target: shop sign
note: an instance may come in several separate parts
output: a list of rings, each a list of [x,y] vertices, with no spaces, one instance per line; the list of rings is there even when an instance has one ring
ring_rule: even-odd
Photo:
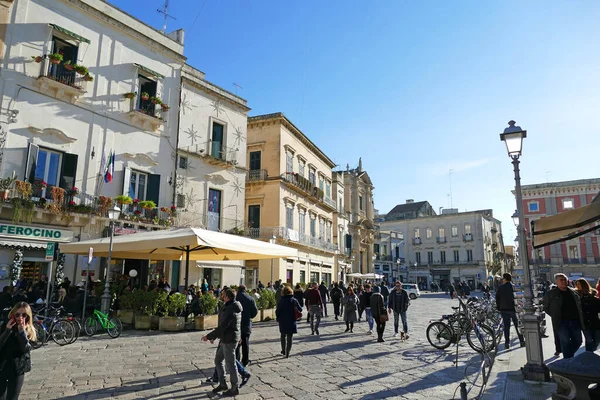
[[[55,247],[55,243],[51,242],[50,242],[48,243],[47,243],[45,259],[47,261],[53,261],[54,257]]]
[[[70,242],[73,238],[73,233],[72,231],[56,229],[44,227],[23,226],[8,224],[0,224],[0,236],[6,237],[28,239],[43,240],[48,241],[48,240],[64,242]]]

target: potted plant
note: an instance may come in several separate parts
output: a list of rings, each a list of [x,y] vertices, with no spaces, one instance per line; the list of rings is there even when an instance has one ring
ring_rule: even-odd
[[[186,296],[181,293],[173,293],[167,298],[164,316],[159,319],[159,331],[181,331],[185,329],[185,317],[180,316],[185,308],[186,302]]]
[[[37,63],[42,63],[40,62],[44,59],[43,58],[42,56],[32,56],[31,58]]]
[[[113,199],[109,197],[103,196],[99,196],[96,200],[96,201],[98,205],[98,209],[100,216],[106,216],[106,214],[109,208],[112,207],[113,203]]]
[[[211,292],[207,292],[201,295],[200,302],[200,306],[202,315],[195,317],[195,330],[207,330],[216,328],[218,325],[218,316],[216,313],[217,303],[217,299]]]
[[[135,316],[135,329],[145,330],[158,329],[159,321],[158,315],[159,311],[166,301],[167,295],[166,291],[147,291],[139,289],[134,290],[137,310],[141,313]]]
[[[48,57],[51,63],[54,64],[60,64],[63,60],[63,55],[58,53],[53,53],[48,56]]]
[[[128,92],[123,94],[123,97],[127,99],[133,99],[135,98],[137,94],[134,92]]]
[[[89,73],[85,75],[84,74],[83,80],[89,82],[93,81],[94,80],[93,76],[89,75]]]
[[[142,92],[140,96],[143,101],[147,101],[150,97],[148,93],[146,92]]]
[[[12,187],[12,186],[16,180],[16,177],[6,177],[8,178],[0,179],[0,201],[4,201],[8,200],[9,194]]]
[[[73,68],[76,73],[80,75],[84,75],[88,74],[88,68],[82,65],[76,64],[75,64]]]
[[[16,197],[11,199],[11,202],[13,206],[13,213],[12,222],[16,224],[16,223],[20,222],[22,214],[24,200]]]
[[[69,71],[73,71],[74,70],[74,66],[71,62],[71,60],[68,60],[63,64],[65,69]]]
[[[169,110],[170,109],[169,105],[165,104],[166,103],[162,103],[160,104],[163,112],[165,112]]]
[[[275,293],[269,290],[264,289],[260,293],[260,297],[257,303],[258,309],[259,307],[261,317],[260,320],[263,321],[269,321],[274,319],[274,309],[276,305]]]
[[[162,100],[160,98],[156,97],[150,97],[150,101],[154,104],[160,104],[158,105],[162,104]]]
[[[127,205],[132,204],[132,200],[133,201],[131,197],[124,195],[119,195],[114,198],[114,201],[122,207],[123,205]]]
[[[120,300],[119,304],[120,308],[118,314],[118,316],[124,324],[134,324],[134,318],[136,313],[137,303],[137,299],[135,293],[131,291],[126,291],[120,296]]]
[[[155,208],[156,208],[156,204],[154,201],[150,200],[144,200],[139,203],[139,206],[146,210],[151,210]]]

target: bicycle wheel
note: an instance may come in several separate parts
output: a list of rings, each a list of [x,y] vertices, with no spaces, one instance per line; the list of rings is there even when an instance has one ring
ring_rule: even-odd
[[[115,317],[111,317],[108,322],[107,328],[107,332],[108,334],[111,338],[115,338],[119,337],[122,331],[122,324],[119,318]]]
[[[478,330],[472,329],[467,332],[467,340],[470,347],[474,350],[479,353],[485,352],[486,353],[493,351],[496,346],[496,337],[493,329],[483,324],[477,324]],[[482,347],[482,341],[484,345]]]
[[[44,328],[42,324],[38,321],[34,321],[33,326],[36,332],[36,341],[34,341],[30,342],[31,345],[33,349],[37,349],[41,347],[46,342],[47,338],[46,330]]]
[[[98,328],[98,324],[96,318],[93,316],[88,316],[84,322],[84,330],[87,336],[92,336],[97,333]]]
[[[434,347],[441,350],[447,348],[451,345],[452,341],[453,333],[451,328],[446,324],[440,321],[436,321],[429,325],[426,331],[427,338],[430,344]]]
[[[72,323],[65,319],[56,321],[52,327],[50,333],[53,340],[57,345],[63,346],[72,343],[74,339],[75,335],[75,329]]]

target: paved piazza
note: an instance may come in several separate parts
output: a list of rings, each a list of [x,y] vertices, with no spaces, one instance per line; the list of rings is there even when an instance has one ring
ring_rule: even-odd
[[[323,320],[320,337],[310,335],[310,329],[306,322],[300,323],[299,335],[295,335],[291,358],[286,359],[280,355],[279,332],[275,322],[255,323],[251,343],[251,364],[249,368],[253,376],[236,399],[404,399],[451,399],[459,383],[464,380],[465,364],[478,358],[464,340],[459,348],[459,368],[453,365],[456,350],[439,351],[429,345],[424,334],[429,320],[451,312],[450,306],[458,303],[442,294],[425,294],[419,299],[412,301],[408,312],[410,339],[405,342],[393,338],[393,321],[386,326],[385,343],[376,343],[376,335],[367,335],[368,326],[364,321],[355,325],[354,334],[344,334],[345,324],[332,318],[332,305],[328,304],[330,316]],[[216,346],[200,340],[203,332],[162,333],[127,331],[120,338],[112,340],[105,334],[90,338],[82,337],[72,345],[60,347],[52,343],[32,352],[33,371],[26,375],[21,399],[130,399],[134,398],[157,399],[193,399],[208,398],[212,386],[198,384],[212,373]]]

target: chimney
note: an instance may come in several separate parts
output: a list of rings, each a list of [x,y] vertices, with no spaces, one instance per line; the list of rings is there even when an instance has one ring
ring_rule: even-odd
[[[360,156],[359,161],[358,168],[358,172],[362,172],[362,159]]]
[[[167,34],[166,35],[166,36],[183,45],[184,43],[184,30],[182,29],[180,29]]]
[[[414,203],[414,199],[407,199],[406,202],[406,204],[409,204]]]

